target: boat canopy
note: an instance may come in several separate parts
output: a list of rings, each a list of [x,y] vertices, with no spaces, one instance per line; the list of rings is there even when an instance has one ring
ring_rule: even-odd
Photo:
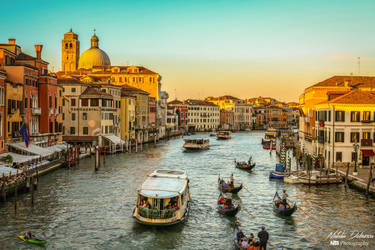
[[[187,138],[183,140],[188,143],[200,143],[200,144],[205,142],[209,142],[209,139],[207,138]]]
[[[170,198],[175,197],[180,195],[184,189],[188,179],[186,174],[184,171],[174,170],[157,170],[150,174],[142,185],[140,189],[139,194],[146,197],[161,198]]]

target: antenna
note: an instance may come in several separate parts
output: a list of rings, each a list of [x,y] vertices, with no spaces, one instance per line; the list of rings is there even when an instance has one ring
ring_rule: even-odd
[[[358,75],[360,75],[360,57],[357,57],[358,61]]]
[[[176,88],[174,89],[175,93],[175,100],[177,100],[176,93]]]

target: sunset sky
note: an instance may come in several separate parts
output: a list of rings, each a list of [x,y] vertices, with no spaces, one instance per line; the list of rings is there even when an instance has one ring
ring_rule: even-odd
[[[297,101],[304,88],[334,75],[358,74],[357,57],[361,57],[361,75],[375,75],[375,0],[348,1],[344,0],[285,0],[269,1],[265,0],[221,1],[144,1],[69,1],[6,1],[1,4],[3,12],[0,16],[0,42],[5,43],[8,38],[17,38],[16,43],[21,46],[24,52],[34,55],[34,43],[44,44],[42,57],[50,63],[50,69],[56,71],[61,69],[61,41],[63,34],[71,28],[78,34],[81,45],[81,53],[88,48],[94,27],[100,40],[100,47],[109,55],[112,65],[142,65],[162,75],[162,88],[169,92],[171,98],[198,98],[228,94],[241,98],[260,96],[270,96],[285,101]]]

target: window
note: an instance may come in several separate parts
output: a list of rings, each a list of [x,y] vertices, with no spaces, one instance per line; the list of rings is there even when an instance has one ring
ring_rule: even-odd
[[[86,98],[82,99],[81,100],[81,104],[83,107],[87,107],[88,105],[88,99]]]
[[[88,114],[84,112],[83,114],[82,112],[82,118],[83,120],[87,120],[88,116]]]
[[[90,99],[90,105],[91,107],[95,107],[99,106],[99,99]]]
[[[358,143],[360,139],[360,133],[358,132],[351,132],[351,138],[350,142],[352,143],[356,142]]]
[[[62,106],[65,106],[65,99],[63,99],[62,102]]]
[[[364,111],[363,114],[363,120],[366,121],[370,121],[371,119],[371,112],[369,111]]]
[[[83,127],[83,133],[84,135],[88,135],[88,127]]]
[[[74,113],[72,113],[71,118],[72,121],[75,121],[76,117],[76,114]]]
[[[73,98],[71,100],[71,106],[74,106],[72,107],[76,106],[76,100],[77,99]]]
[[[336,132],[335,135],[335,142],[344,142],[344,132]]]
[[[62,113],[62,120],[65,120],[65,113]]]
[[[70,134],[73,135],[75,134],[75,127],[70,127]]]
[[[55,102],[54,105],[55,103],[55,108],[57,108],[57,97],[55,95],[55,99],[54,97],[55,101]]]
[[[351,122],[359,122],[360,120],[360,112],[358,111],[352,111],[351,114]]]
[[[25,98],[24,103],[24,108],[27,108],[28,100],[29,99]]]
[[[52,106],[52,96],[49,96],[49,108],[53,107]]]
[[[335,117],[335,121],[338,122],[345,122],[345,111],[336,111]]]
[[[363,139],[371,139],[371,137],[370,132],[363,132]]]
[[[342,152],[336,152],[336,162],[342,162]]]
[[[76,88],[72,88],[71,91],[73,93],[75,93],[76,92]]]

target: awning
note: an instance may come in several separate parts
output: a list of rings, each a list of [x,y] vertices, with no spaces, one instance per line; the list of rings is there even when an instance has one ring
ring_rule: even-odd
[[[8,146],[12,147],[18,150],[25,152],[29,154],[35,155],[39,155],[42,157],[47,157],[52,155],[56,152],[55,151],[45,148],[40,147],[33,144],[29,144],[27,148],[24,142],[20,142],[16,143],[9,143]]]
[[[362,149],[362,153],[364,157],[367,157],[374,156],[375,154],[373,150]]]
[[[56,152],[62,152],[62,151],[67,149],[67,144],[65,143],[58,143],[58,144],[47,147],[46,148],[46,149]]]
[[[104,138],[110,141],[115,144],[123,144],[126,142],[122,140],[121,139],[121,138],[117,136],[113,135],[103,135],[103,139]]]
[[[4,165],[0,165],[0,176],[1,178],[4,172],[5,176],[9,176],[9,173],[11,173],[11,175],[15,175],[17,171],[16,169],[8,167],[9,166]]]
[[[13,163],[19,164],[22,163],[31,162],[31,161],[39,159],[39,156],[35,155],[23,155],[10,152],[8,152],[6,153],[0,154],[0,159],[9,155],[12,157]]]

